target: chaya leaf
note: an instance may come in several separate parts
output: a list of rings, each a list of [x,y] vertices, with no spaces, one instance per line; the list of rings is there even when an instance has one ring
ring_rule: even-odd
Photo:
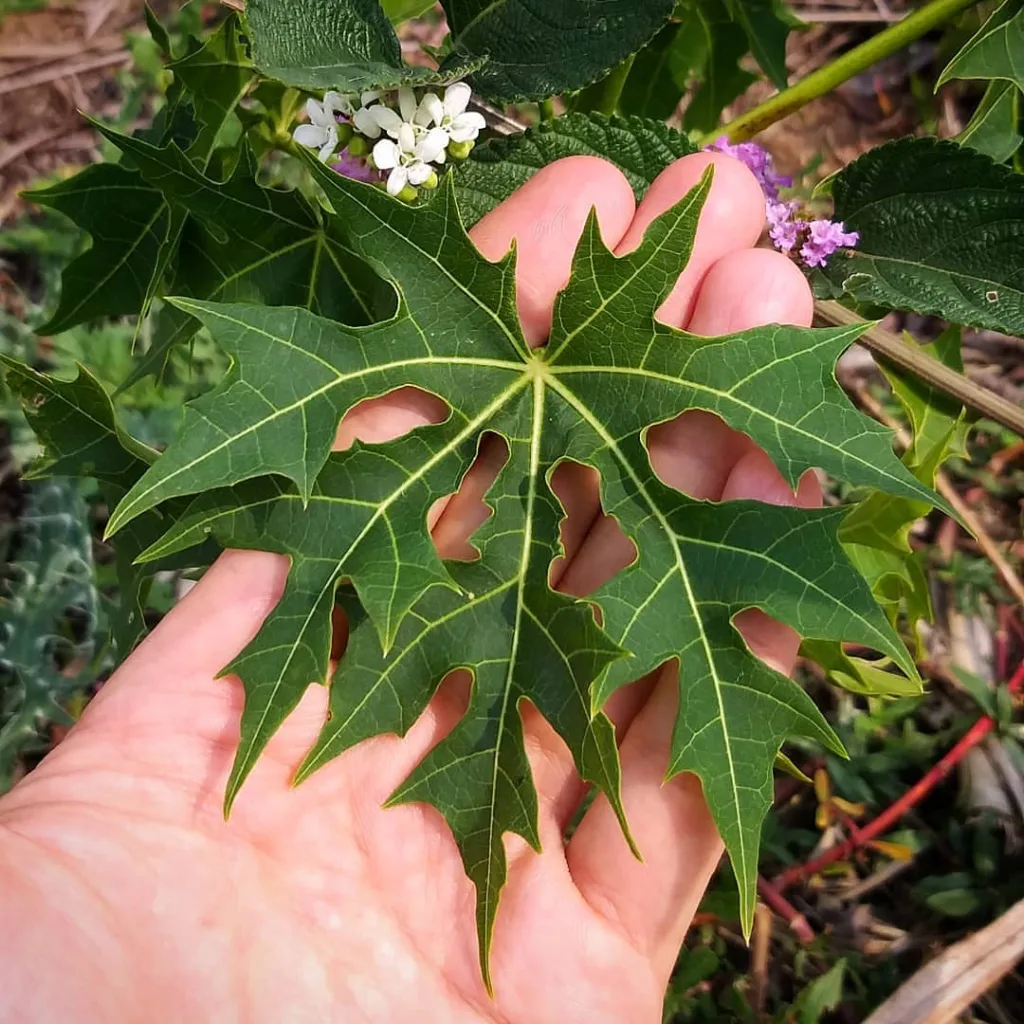
[[[402,61],[400,43],[392,25],[378,0],[249,0],[246,6],[246,17],[252,38],[254,62],[263,74],[291,86],[320,90],[335,89],[347,92],[441,83],[459,78],[482,64],[482,60],[457,58],[443,71],[434,71],[426,67],[405,65]]]
[[[1024,264],[1020,259],[1020,239],[1024,233],[1024,177],[981,154],[952,142],[926,138],[908,138],[877,147],[850,164],[835,179],[832,189],[836,218],[861,234],[857,248],[837,252],[821,272],[831,285],[862,301],[941,316],[951,322],[984,327],[1011,334],[1024,334]]]
[[[509,196],[544,166],[564,156],[595,155],[611,161],[623,172],[639,201],[657,175],[678,158],[697,151],[686,135],[659,122],[633,116],[611,117],[593,113],[566,115],[513,135],[489,140],[472,151],[470,160],[458,166],[454,172],[460,212],[466,224],[471,225]]]
[[[381,286],[378,278],[351,250],[335,218],[326,222],[317,208],[299,192],[261,188],[255,180],[256,169],[249,150],[245,148],[230,180],[221,183],[211,180],[173,143],[163,148],[101,127],[101,131],[135,161],[145,179],[175,208],[187,212],[189,218],[180,244],[180,269],[175,282],[179,291],[200,298],[300,306],[356,325],[372,319],[371,295]],[[160,373],[172,348],[190,338],[199,324],[182,306],[162,311],[155,340],[122,390],[151,373]]]
[[[953,58],[939,77],[936,89],[952,79],[1001,79],[1013,83],[1019,90],[1024,90],[1024,0],[1006,0]]]
[[[558,93],[580,89],[605,76],[614,67],[649,42],[665,24],[673,10],[673,0],[523,0],[442,0],[456,52],[487,60],[473,78],[475,88],[486,98],[498,101],[545,98]]]
[[[806,636],[871,645],[913,676],[915,667],[840,546],[836,533],[844,510],[811,510],[740,501],[717,504],[691,499],[662,484],[652,471],[644,439],[647,427],[694,407],[714,412],[764,446],[792,485],[812,465],[857,483],[928,501],[932,494],[893,455],[887,430],[852,408],[835,381],[831,365],[858,332],[772,326],[712,340],[658,324],[652,316],[686,263],[711,175],[650,227],[638,249],[618,259],[604,247],[592,216],[580,241],[570,282],[558,298],[548,347],[530,352],[515,313],[514,256],[491,263],[479,256],[459,220],[450,176],[430,204],[406,205],[307,160],[354,247],[400,294],[398,310],[390,320],[353,329],[303,310],[176,300],[204,322],[235,362],[217,389],[186,407],[184,431],[126,496],[111,517],[111,533],[170,498],[237,487],[239,513],[220,517],[218,540],[289,548],[296,564],[324,557],[331,573],[316,569],[318,594],[348,576],[367,607],[331,685],[331,716],[303,773],[371,734],[405,731],[450,669],[465,667],[475,673],[469,711],[391,798],[432,802],[449,821],[478,894],[478,927],[484,971],[505,865],[501,836],[511,830],[537,845],[536,798],[525,754],[518,704],[531,700],[564,736],[580,770],[618,804],[618,762],[612,731],[599,709],[615,689],[667,660],[677,660],[683,684],[668,773],[696,771],[737,870],[746,929],[752,922],[759,829],[770,802],[774,758],[787,736],[805,735],[838,752],[841,747],[813,703],[796,684],[755,659],[732,624],[739,611],[756,606]],[[310,681],[325,677],[330,601],[308,592],[301,623],[274,613],[235,663],[247,695],[235,784]],[[567,459],[596,467],[604,505],[639,548],[636,562],[596,594],[605,628],[598,628],[591,605],[551,591],[547,580],[563,512],[547,482],[557,464]],[[437,495],[454,490],[482,433],[504,437],[509,458],[487,498],[494,514],[474,538],[481,557],[470,563],[431,563],[426,514]],[[420,387],[447,400],[449,419],[400,440],[330,455],[338,418],[354,404],[405,385]],[[355,507],[330,513],[338,528],[299,529],[295,511],[322,498]],[[308,648],[269,681],[251,669],[298,643]],[[360,549],[372,529],[388,536],[372,560]],[[429,589],[416,601],[406,573],[424,570]],[[263,504],[249,515],[250,487]]]
[[[38,329],[42,334],[56,334],[95,317],[132,315],[143,312],[175,254],[184,218],[173,214],[164,197],[128,165],[103,164],[92,166],[45,190],[26,193],[32,201],[56,209],[90,234],[92,247],[70,263],[63,273],[60,303],[52,318]],[[177,78],[164,129],[172,135],[186,122],[190,131],[189,158],[205,169],[217,137],[250,83],[253,71],[239,37],[237,18],[232,14],[200,48],[171,66]]]
[[[992,81],[987,88],[985,94],[968,124],[956,138],[957,142],[985,154],[998,163],[1004,162],[1018,150],[1022,141],[1018,128],[1021,92],[1014,84],[1003,81]]]
[[[43,459],[32,466],[31,477],[56,476],[96,479],[107,503],[113,506],[157,458],[157,452],[127,434],[116,419],[110,399],[97,379],[81,365],[76,379],[69,381],[42,374],[9,357],[0,356],[8,385],[23,403],[25,414],[43,445]],[[144,634],[143,601],[154,572],[209,564],[216,552],[206,536],[197,539],[201,549],[189,552],[187,556],[165,558],[140,567],[134,564],[136,557],[174,524],[186,504],[179,501],[164,508],[150,510],[132,522],[115,547],[115,564],[121,596],[120,605],[114,619],[114,640],[121,659],[128,655]]]

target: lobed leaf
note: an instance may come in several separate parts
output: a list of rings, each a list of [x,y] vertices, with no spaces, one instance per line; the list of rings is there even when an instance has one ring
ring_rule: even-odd
[[[710,176],[650,227],[637,250],[620,258],[605,249],[592,216],[578,246],[571,280],[558,299],[548,347],[530,352],[516,317],[513,255],[491,264],[479,255],[461,225],[450,175],[430,204],[408,205],[307,160],[333,209],[324,219],[400,296],[392,318],[353,328],[302,309],[174,300],[202,320],[235,361],[222,384],[187,407],[183,433],[132,488],[111,517],[111,533],[171,500],[197,494],[171,531],[142,556],[168,555],[212,532],[220,544],[281,550],[293,561],[285,598],[228,671],[240,674],[246,694],[241,743],[228,792],[229,804],[262,746],[312,682],[326,677],[334,588],[351,578],[341,597],[354,622],[349,646],[331,683],[331,715],[300,777],[367,736],[408,729],[449,671],[467,667],[474,676],[469,711],[391,798],[431,802],[449,822],[478,895],[477,921],[484,972],[505,868],[501,836],[512,831],[537,846],[536,798],[523,743],[519,703],[533,702],[566,740],[582,776],[600,787],[619,811],[619,770],[613,731],[599,709],[615,689],[668,659],[680,665],[680,704],[668,772],[696,771],[734,863],[748,928],[753,905],[759,826],[770,803],[772,765],[785,738],[798,734],[842,750],[820,713],[799,687],[752,656],[732,623],[739,611],[757,606],[807,637],[872,645],[914,677],[914,666],[838,542],[841,511],[695,501],[664,485],[652,471],[645,441],[647,426],[694,407],[714,412],[764,446],[793,485],[809,466],[914,499],[935,499],[893,455],[887,431],[851,407],[830,368],[858,332],[770,326],[719,339],[699,338],[660,324],[652,316],[688,259]],[[639,549],[636,562],[597,593],[603,629],[589,604],[552,591],[547,581],[564,513],[549,484],[550,474],[566,458],[598,469],[603,503]],[[486,498],[493,515],[473,539],[481,556],[471,563],[439,563],[426,532],[427,512],[437,497],[456,489],[486,431],[504,438],[509,458]],[[357,402],[410,384],[440,396],[449,404],[448,419],[391,442],[330,454],[338,418]],[[185,171],[172,151],[160,155],[172,177]]]

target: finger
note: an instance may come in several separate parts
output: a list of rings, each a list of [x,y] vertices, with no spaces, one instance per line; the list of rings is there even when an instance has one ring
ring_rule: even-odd
[[[636,208],[633,192],[622,173],[610,162],[592,156],[577,156],[561,159],[539,170],[520,189],[484,217],[469,232],[482,255],[494,261],[506,253],[514,238],[517,245],[516,287],[518,311],[528,342],[535,347],[548,336],[555,297],[569,280],[572,257],[590,211],[596,208],[601,237],[610,248],[616,247],[629,226]]]
[[[690,258],[670,294],[658,312],[658,319],[673,326],[687,326],[702,279],[710,268],[725,255],[753,247],[759,239],[765,224],[765,200],[760,185],[747,167],[734,158],[720,154],[699,153],[678,160],[665,169],[650,186],[617,250],[622,254],[638,246],[649,224],[676,203],[697,184],[708,166],[715,168],[710,191],[701,212]]]
[[[692,916],[721,856],[722,845],[696,776],[686,773],[663,783],[678,705],[679,680],[674,666],[665,666],[649,701],[637,714],[621,746],[623,778],[622,799],[634,838],[645,859],[641,864],[630,854],[608,801],[601,796],[588,811],[567,850],[570,871],[584,898],[603,914],[618,922],[635,946],[652,957],[656,970],[667,979]],[[756,448],[738,461],[723,489],[723,498],[753,498],[776,504],[813,506],[821,504],[821,488],[812,472],[805,474],[795,495],[765,453]],[[782,673],[792,672],[800,639],[792,630],[753,609],[739,616],[737,625],[753,651]]]

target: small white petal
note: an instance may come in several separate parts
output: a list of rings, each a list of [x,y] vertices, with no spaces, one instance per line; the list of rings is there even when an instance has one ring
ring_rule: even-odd
[[[381,134],[381,129],[372,113],[373,108],[366,108],[364,107],[355,113],[353,117],[353,124],[356,130],[365,136],[371,139],[377,139]]]
[[[311,149],[318,148],[325,144],[327,137],[327,132],[321,127],[311,124],[302,124],[295,128],[293,135],[294,140],[298,144]]]
[[[444,106],[440,98],[435,93],[429,92],[424,95],[421,101],[414,120],[416,124],[425,127],[432,122],[439,125],[444,117]]]
[[[362,106],[367,107],[379,99],[381,95],[380,90],[369,90],[361,92],[360,101]]]
[[[408,166],[408,179],[409,183],[415,186],[422,185],[430,176],[433,172],[429,164],[422,161],[417,161]]]
[[[323,100],[323,105],[326,112],[332,116],[337,113],[342,112],[345,98],[337,91],[331,90],[325,93]]]
[[[413,121],[417,112],[417,104],[413,90],[407,87],[403,87],[398,90],[398,100],[400,113],[403,121],[409,122]]]
[[[397,145],[389,139],[382,139],[375,144],[373,151],[373,161],[380,170],[389,170],[399,165],[400,153]]]
[[[307,101],[306,110],[310,122],[321,127],[325,127],[333,121],[333,117],[325,110],[322,104],[311,98]]]
[[[369,113],[380,128],[393,138],[397,138],[398,132],[403,123],[402,119],[395,111],[388,107],[381,105],[375,105],[369,109]]]
[[[450,131],[450,137],[452,142],[458,143],[475,140],[479,134],[479,130],[475,127],[455,128],[453,127]]]
[[[388,178],[387,185],[387,192],[393,196],[397,196],[407,184],[408,176],[407,169],[403,166],[399,165],[392,170]]]
[[[472,90],[468,84],[461,82],[457,82],[448,86],[445,92],[444,105],[445,112],[449,117],[453,118],[465,111],[470,99]]]
[[[449,141],[448,133],[442,129],[436,128],[430,131],[416,144],[415,154],[421,161],[434,162],[447,146]]]
[[[399,148],[406,154],[412,154],[416,146],[416,136],[415,131],[412,125],[403,121],[399,126],[397,133],[397,137]]]
[[[320,150],[318,155],[321,163],[326,163],[333,154],[337,145],[337,140],[336,137],[333,139],[329,139],[325,145]]]
[[[446,163],[446,153],[444,149],[442,149],[433,160],[432,162],[439,165]]]

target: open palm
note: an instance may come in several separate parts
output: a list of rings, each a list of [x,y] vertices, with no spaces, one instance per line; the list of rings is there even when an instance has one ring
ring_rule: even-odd
[[[616,694],[608,710],[617,728],[623,764],[623,801],[644,861],[633,858],[604,797],[594,801],[568,844],[561,838],[585,795],[566,747],[531,706],[522,708],[531,765],[540,797],[541,855],[508,836],[509,880],[500,905],[492,952],[493,1000],[480,981],[472,892],[450,832],[435,809],[415,804],[384,810],[380,804],[463,712],[468,682],[453,675],[406,737],[380,737],[350,750],[293,791],[289,781],[324,720],[326,692],[313,686],[253,772],[227,824],[220,815],[224,786],[238,736],[242,697],[239,681],[213,677],[251,638],[279,596],[288,566],[280,556],[228,551],[107,685],[64,743],[0,803],[0,1021],[237,1021],[496,1021],[561,1024],[660,1021],[663,992],[685,930],[721,853],[720,842],[693,776],[662,784],[676,704],[676,673],[667,669]],[[780,254],[754,247],[764,223],[764,197],[750,172],[730,157],[703,155],[682,159],[662,173],[638,208],[624,176],[605,161],[581,156],[552,164],[480,222],[471,234],[484,255],[495,259],[517,238],[519,311],[530,343],[544,342],[556,292],[568,278],[571,254],[590,208],[596,206],[605,243],[624,251],[637,244],[646,224],[680,198],[712,160],[717,169],[691,261],[658,316],[697,333],[720,334],[774,321],[809,324],[812,299],[800,273]],[[708,413],[692,412],[649,432],[652,461],[664,480],[696,497],[814,504],[821,499],[811,475],[794,496],[763,452]],[[584,595],[631,560],[631,545],[599,508],[596,483],[587,470],[565,466],[553,484],[569,513],[557,586]],[[340,427],[338,445],[391,438],[442,415],[438,400],[408,388],[354,409]],[[458,495],[436,511],[433,533],[441,554],[457,557],[486,512],[480,500],[501,460],[485,449]],[[748,611],[740,622],[751,648],[784,671],[791,668],[798,640],[788,629]]]

